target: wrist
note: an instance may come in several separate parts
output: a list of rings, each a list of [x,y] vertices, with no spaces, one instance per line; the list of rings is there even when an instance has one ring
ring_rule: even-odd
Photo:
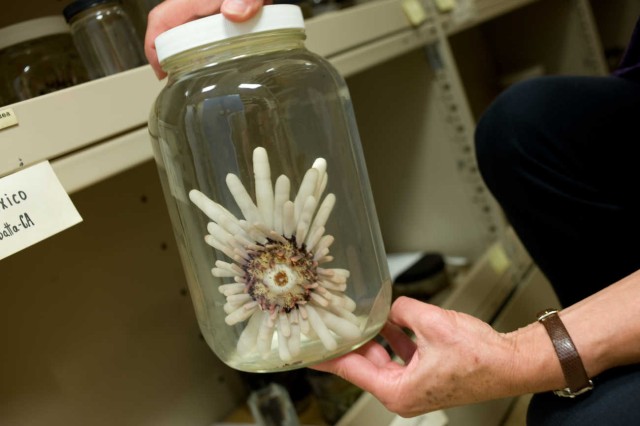
[[[640,345],[636,344],[640,335],[640,322],[632,320],[640,315],[640,306],[637,301],[640,287],[640,270],[611,285],[597,293],[563,310],[560,315],[568,330],[582,359],[588,375],[593,377],[613,367],[640,362]]]
[[[511,341],[513,353],[511,359],[512,382],[518,393],[534,393],[558,389],[567,387],[558,357],[552,342],[542,323],[536,322],[505,335]]]
[[[588,376],[581,358],[576,348],[574,343],[558,313],[557,309],[549,308],[542,311],[537,314],[537,319],[545,328],[556,353],[562,370],[566,385],[562,388],[555,390],[554,393],[559,396],[572,398],[593,389],[593,383]]]
[[[613,358],[607,356],[607,350],[610,346],[615,335],[615,330],[606,328],[607,329],[603,334],[601,329],[596,331],[591,323],[580,320],[580,313],[573,309],[562,310],[561,317],[574,342],[576,348],[582,359],[583,363],[588,375],[592,377],[609,368],[618,364]]]

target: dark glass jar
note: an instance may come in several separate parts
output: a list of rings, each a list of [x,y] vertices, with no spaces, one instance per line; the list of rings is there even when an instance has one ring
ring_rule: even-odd
[[[5,105],[21,101],[49,93],[87,81],[87,73],[73,45],[69,27],[61,16],[50,16],[26,21],[0,29],[0,104]]]

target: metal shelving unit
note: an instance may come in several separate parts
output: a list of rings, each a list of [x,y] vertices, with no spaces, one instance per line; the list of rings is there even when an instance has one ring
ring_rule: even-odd
[[[539,0],[458,0],[454,9],[440,15],[442,27],[447,35],[452,35],[463,30],[488,21],[495,18]]]
[[[19,125],[0,131],[0,144],[3,148],[3,154],[0,158],[0,177],[43,160],[51,160],[66,189],[72,192],[86,187],[151,158],[152,155],[145,129],[151,105],[164,83],[157,81],[149,66],[138,68],[8,106],[12,108],[19,121]],[[392,58],[426,42],[433,38],[425,26],[414,27],[404,14],[401,0],[380,0],[366,3],[348,10],[328,13],[307,21],[308,48],[330,60],[343,75],[347,76]]]
[[[158,182],[145,124],[151,104],[162,85],[147,66],[12,105],[20,125],[0,131],[0,176],[48,159],[85,220],[81,224],[0,262],[0,309],[9,316],[0,334],[8,349],[0,354],[0,381],[3,385],[0,423],[67,425],[73,420],[98,426],[116,424],[148,425],[203,424],[221,419],[247,396],[238,375],[218,361],[200,338]],[[592,15],[588,0],[457,0],[454,10],[439,11],[434,0],[423,0],[425,19],[413,25],[405,11],[412,0],[368,0],[346,9],[323,14],[307,20],[308,48],[328,58],[348,80],[384,237],[388,251],[431,250],[468,257],[473,265],[440,300],[439,304],[491,321],[506,302],[511,307],[498,316],[496,327],[515,328],[525,322],[520,305],[534,287],[545,285],[522,246],[510,232],[497,205],[485,189],[474,162],[473,133],[477,117],[499,91],[505,76],[542,64],[547,73],[604,73],[604,63],[596,27],[606,24]],[[339,425],[390,424],[398,419],[365,394]],[[56,0],[26,0],[20,6],[13,2],[0,19],[2,25],[29,18],[31,9],[48,15],[61,7]],[[508,404],[503,401],[488,408],[496,417]],[[553,50],[544,36],[564,41]],[[451,411],[450,419],[463,418],[467,414]],[[364,413],[374,413],[376,423],[369,423]],[[553,12],[553,19],[540,26],[541,20]],[[506,39],[515,26],[520,36]]]

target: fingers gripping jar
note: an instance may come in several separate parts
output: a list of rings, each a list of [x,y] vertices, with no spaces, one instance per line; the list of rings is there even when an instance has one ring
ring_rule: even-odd
[[[305,366],[351,351],[376,335],[386,320],[390,303],[390,278],[350,98],[345,82],[328,62],[304,48],[304,21],[297,5],[265,6],[252,21],[237,24],[217,14],[174,28],[156,38],[157,53],[168,79],[153,108],[149,125],[157,164],[201,331],[213,351],[230,367],[251,372],[281,371]]]

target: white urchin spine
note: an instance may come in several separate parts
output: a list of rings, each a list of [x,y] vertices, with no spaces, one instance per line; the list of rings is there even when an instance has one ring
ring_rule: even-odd
[[[241,355],[256,352],[266,358],[276,349],[280,359],[287,363],[293,362],[300,353],[302,340],[319,340],[327,350],[336,350],[339,339],[354,340],[360,338],[360,323],[354,314],[356,303],[344,294],[349,276],[349,270],[323,266],[333,260],[329,249],[335,238],[325,233],[325,226],[336,203],[335,195],[329,193],[322,199],[328,180],[326,161],[319,157],[307,171],[293,200],[290,199],[291,181],[285,174],[278,177],[273,185],[267,151],[260,146],[253,151],[253,170],[255,182],[255,202],[239,178],[233,174],[226,175],[227,186],[243,216],[238,218],[196,189],[188,193],[191,200],[211,221],[207,227],[206,242],[227,257],[229,261],[218,260],[212,270],[213,276],[230,280],[218,288],[226,298],[224,309],[227,315],[224,321],[230,326],[247,322],[237,342],[237,350]]]

